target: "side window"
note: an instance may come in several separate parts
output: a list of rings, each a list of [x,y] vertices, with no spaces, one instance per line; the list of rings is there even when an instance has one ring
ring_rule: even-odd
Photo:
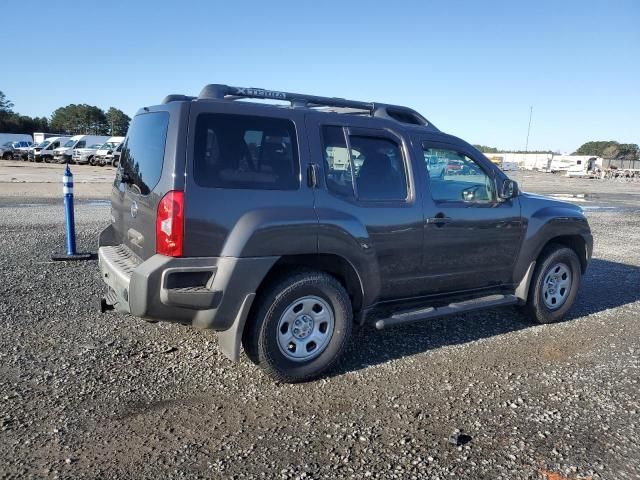
[[[349,144],[347,144],[343,128],[336,126],[326,126],[322,128],[324,165],[327,185],[329,190],[340,195],[366,201],[406,200],[407,195],[407,183],[405,165],[400,146],[394,141],[384,137],[349,135]]]
[[[451,149],[431,148],[423,148],[426,168],[428,172],[429,184],[432,197],[435,201],[489,202],[495,201],[495,187],[492,177],[486,174],[476,161],[462,153]]]
[[[82,140],[77,143],[74,148],[85,148],[86,144],[86,141]]]
[[[250,116],[222,114],[202,114],[197,117],[194,150],[194,176],[196,183],[204,187],[248,189],[293,190],[299,188],[300,180],[299,164],[295,128],[291,121],[284,119]]]
[[[401,150],[398,144],[390,139],[365,136],[350,136],[351,150],[351,157],[356,179],[356,186],[358,198],[362,200],[404,200],[407,196],[407,186],[405,170]]]

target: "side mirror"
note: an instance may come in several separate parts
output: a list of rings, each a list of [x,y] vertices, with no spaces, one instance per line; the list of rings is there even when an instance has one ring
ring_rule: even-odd
[[[498,194],[499,198],[505,200],[513,198],[517,196],[519,192],[518,189],[518,183],[510,179],[504,179],[499,186],[498,190]]]

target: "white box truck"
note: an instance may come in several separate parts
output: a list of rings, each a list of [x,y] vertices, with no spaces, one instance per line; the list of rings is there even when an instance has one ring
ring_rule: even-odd
[[[34,132],[33,135],[33,143],[37,145],[45,141],[46,139],[54,137],[58,137],[62,136],[64,137],[71,136],[63,133],[52,133]]]

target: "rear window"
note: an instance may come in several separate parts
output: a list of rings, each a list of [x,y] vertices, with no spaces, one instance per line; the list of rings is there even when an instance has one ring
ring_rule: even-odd
[[[162,170],[169,117],[169,112],[152,112],[135,116],[130,127],[127,139],[122,151],[120,163],[123,171],[130,176],[133,187],[138,189],[142,195],[148,195],[159,181]]]
[[[241,189],[292,190],[299,188],[299,165],[295,129],[292,121],[276,118],[221,114],[200,114],[197,119],[196,126],[194,152],[194,180],[200,185],[206,187]]]

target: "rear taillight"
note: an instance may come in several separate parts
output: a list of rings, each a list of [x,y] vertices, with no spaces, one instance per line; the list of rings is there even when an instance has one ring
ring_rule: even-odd
[[[157,210],[156,223],[156,253],[174,257],[179,257],[183,255],[184,228],[184,192],[175,190],[167,192],[159,203]]]

